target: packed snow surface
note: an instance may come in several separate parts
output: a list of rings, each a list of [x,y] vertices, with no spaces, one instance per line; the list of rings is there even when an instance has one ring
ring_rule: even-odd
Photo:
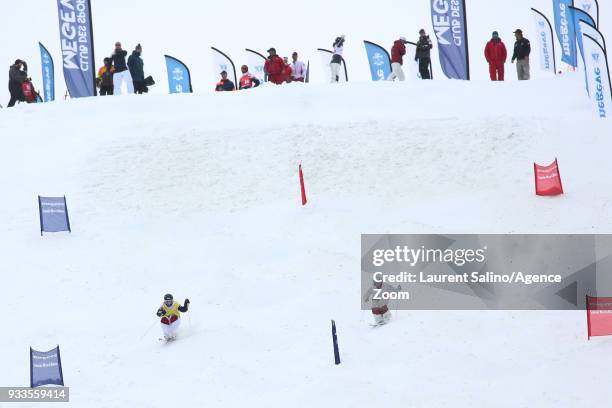
[[[29,381],[28,347],[46,351],[60,344],[66,385],[70,386],[72,407],[217,407],[407,406],[568,407],[609,401],[610,373],[596,368],[612,365],[612,339],[586,340],[585,312],[530,312],[398,311],[390,324],[373,330],[369,311],[360,311],[360,233],[611,233],[612,199],[611,122],[596,119],[578,74],[559,78],[519,83],[501,83],[448,81],[267,86],[246,92],[92,98],[47,104],[23,105],[0,113],[1,258],[4,333],[0,338],[0,385],[25,386]],[[176,342],[164,346],[155,311],[166,291],[192,302]],[[60,196],[66,194],[73,233],[39,234],[37,195]],[[557,157],[566,194],[553,199],[534,196],[533,161],[546,165]],[[342,365],[334,366],[329,319],[337,322]],[[301,207],[297,170],[302,163],[309,203]]]

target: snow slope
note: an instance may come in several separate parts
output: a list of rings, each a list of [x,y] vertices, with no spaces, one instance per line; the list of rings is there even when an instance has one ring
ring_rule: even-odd
[[[360,233],[611,233],[611,205],[610,122],[596,120],[583,91],[580,75],[567,75],[561,78],[520,83],[456,82],[447,81],[263,87],[253,92],[85,99],[51,104],[25,105],[2,112],[0,162],[0,222],[0,231],[4,336],[0,336],[0,385],[28,385],[28,346],[44,351],[60,343],[66,384],[71,387],[71,407],[309,407],[313,406],[516,407],[573,407],[587,403],[607,403],[610,375],[604,369],[589,377],[593,369],[611,364],[612,339],[586,341],[585,312],[396,312],[393,323],[380,329],[369,328],[370,313],[359,309]],[[160,332],[154,313],[166,291],[192,300],[177,343],[162,346],[157,339]],[[39,236],[36,195],[67,195],[73,233]],[[566,195],[552,199],[534,197],[532,162],[548,163],[558,156]],[[342,364],[333,366],[329,319],[337,320]],[[297,167],[302,162],[310,204],[300,207]],[[573,90],[574,98],[565,98],[561,88]],[[66,126],[75,117],[77,126]]]

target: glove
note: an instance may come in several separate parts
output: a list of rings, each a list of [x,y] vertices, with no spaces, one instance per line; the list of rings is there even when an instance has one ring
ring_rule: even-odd
[[[190,304],[190,300],[189,299],[185,299],[184,302],[184,304]]]

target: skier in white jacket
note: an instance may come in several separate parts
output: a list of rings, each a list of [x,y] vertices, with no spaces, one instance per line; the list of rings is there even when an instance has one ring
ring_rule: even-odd
[[[387,323],[392,317],[388,307],[389,299],[383,299],[383,294],[401,290],[401,284],[395,287],[385,282],[374,280],[371,287],[366,292],[363,299],[365,303],[371,300],[371,308],[375,321],[375,325],[381,325]]]
[[[330,64],[331,68],[331,82],[336,83],[340,81],[340,71],[343,59],[342,55],[343,53],[343,46],[345,39],[345,35],[340,35],[342,36],[336,38],[333,44],[334,53]]]

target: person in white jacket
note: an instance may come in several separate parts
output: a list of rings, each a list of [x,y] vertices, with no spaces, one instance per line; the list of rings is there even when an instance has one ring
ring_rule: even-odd
[[[343,46],[345,39],[345,35],[340,35],[342,36],[336,38],[333,44],[333,49],[334,49],[332,58],[331,63],[331,82],[336,83],[340,81],[340,71],[343,59],[342,55],[343,53]]]
[[[292,69],[292,82],[305,82],[306,72],[306,66],[303,62],[298,60],[298,53],[293,51],[292,57],[292,61],[291,65]]]
[[[371,287],[366,292],[363,299],[365,303],[371,300],[371,309],[376,325],[381,325],[387,323],[392,317],[388,307],[389,299],[383,299],[383,293],[398,292],[401,288],[401,284],[395,287],[385,282],[374,280]]]

